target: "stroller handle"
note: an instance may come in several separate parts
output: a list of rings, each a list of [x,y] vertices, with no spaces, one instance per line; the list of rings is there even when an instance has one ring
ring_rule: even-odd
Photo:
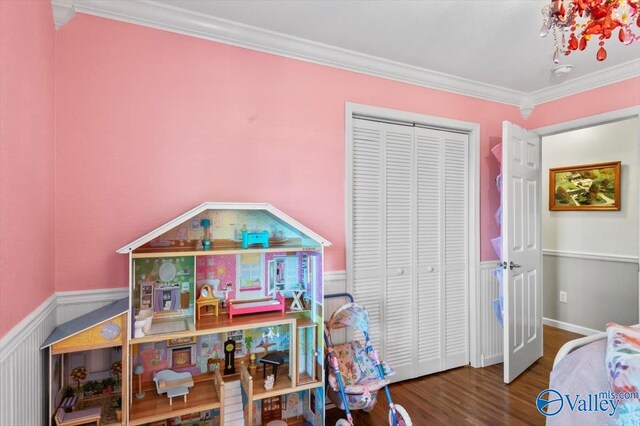
[[[352,303],[354,303],[354,297],[349,293],[334,293],[332,294],[325,294],[324,297],[325,299],[334,298],[344,297],[348,299]]]

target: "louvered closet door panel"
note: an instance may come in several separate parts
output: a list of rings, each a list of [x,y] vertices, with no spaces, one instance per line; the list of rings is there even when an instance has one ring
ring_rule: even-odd
[[[413,295],[413,285],[411,272],[412,254],[412,193],[414,127],[387,124],[385,142],[385,202],[384,207],[385,227],[385,251],[387,274],[385,290],[385,322],[384,357],[396,371],[397,381],[415,376],[414,343],[416,338],[414,326],[412,305]]]
[[[417,286],[416,327],[417,346],[418,376],[433,373],[442,370],[441,327],[441,285],[440,281],[441,261],[441,205],[440,199],[441,187],[441,151],[443,147],[443,132],[430,129],[416,128],[415,133],[416,204],[416,230],[417,240],[416,244]]]
[[[367,308],[370,318],[370,337],[378,349],[381,342],[382,285],[384,277],[381,271],[384,261],[381,248],[383,236],[381,232],[384,220],[381,215],[383,174],[381,167],[384,133],[383,124],[366,120],[354,119],[353,123],[352,154],[352,242],[353,274],[352,291],[356,301]]]
[[[445,313],[444,317],[445,353],[445,368],[451,368],[468,364],[468,314],[467,291],[468,270],[467,266],[468,228],[468,136],[454,133],[447,133],[444,144],[444,273]]]

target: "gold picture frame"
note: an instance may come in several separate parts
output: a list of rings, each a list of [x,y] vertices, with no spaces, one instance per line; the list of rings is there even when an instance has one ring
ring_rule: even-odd
[[[549,169],[549,210],[554,211],[619,211],[621,207],[620,184],[621,161],[561,167]]]
[[[167,347],[183,346],[188,345],[195,344],[196,342],[196,338],[195,336],[192,336],[188,337],[182,337],[178,338],[170,339],[167,340]]]

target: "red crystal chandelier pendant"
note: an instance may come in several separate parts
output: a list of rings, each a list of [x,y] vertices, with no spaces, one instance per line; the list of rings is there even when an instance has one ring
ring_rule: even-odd
[[[585,49],[589,41],[593,39],[599,39],[599,48],[596,54],[597,61],[604,61],[608,55],[604,45],[606,40],[617,32],[618,40],[627,46],[635,41],[640,42],[640,0],[551,0],[551,2],[543,8],[543,24],[540,35],[545,38],[551,31],[555,44],[555,51],[552,60],[557,64],[560,60],[560,55],[568,55],[573,51]]]

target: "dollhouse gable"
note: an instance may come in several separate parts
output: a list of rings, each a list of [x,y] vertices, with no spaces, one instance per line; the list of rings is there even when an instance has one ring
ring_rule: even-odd
[[[206,232],[211,232],[212,250],[247,248],[242,246],[243,238],[243,231],[250,236],[249,246],[278,248],[303,247],[313,249],[332,245],[329,241],[271,205],[264,203],[237,203],[205,202],[117,250],[120,254],[135,253],[156,253],[182,251],[186,252],[203,248],[198,246],[198,242],[204,240]],[[265,240],[260,238],[265,234]]]

